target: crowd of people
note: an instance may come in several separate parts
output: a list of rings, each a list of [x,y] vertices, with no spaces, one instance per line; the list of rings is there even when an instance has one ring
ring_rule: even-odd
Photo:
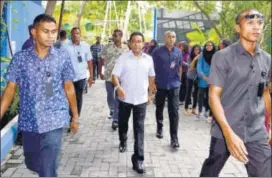
[[[211,41],[207,41],[203,46],[197,44],[190,47],[186,41],[176,43],[176,34],[173,30],[164,33],[164,44],[159,46],[155,40],[150,41],[150,46],[145,46],[145,36],[139,32],[132,32],[127,44],[123,43],[123,32],[119,29],[113,30],[112,41],[105,45],[101,45],[101,40],[98,36],[95,44],[91,46],[81,39],[81,30],[77,27],[71,28],[71,40],[67,40],[65,31],[60,33],[60,38],[56,43],[56,38],[58,34],[56,19],[43,13],[35,18],[30,30],[31,37],[22,50],[15,54],[9,66],[6,76],[8,83],[4,93],[1,97],[1,119],[12,101],[17,86],[19,87],[20,101],[18,126],[22,134],[26,168],[38,173],[42,177],[57,177],[57,158],[60,152],[63,128],[70,127],[68,131],[74,134],[78,131],[78,126],[83,100],[83,94],[87,83],[90,87],[95,84],[94,80],[98,78],[105,80],[109,113],[108,119],[112,119],[112,130],[118,130],[119,138],[119,151],[123,154],[127,149],[128,122],[132,111],[133,114],[134,152],[131,158],[133,168],[136,172],[141,174],[145,172],[144,161],[144,123],[146,114],[147,104],[152,103],[152,96],[155,95],[154,102],[156,109],[155,114],[157,123],[155,136],[159,139],[163,139],[163,112],[166,102],[168,106],[170,145],[174,150],[180,147],[178,135],[180,105],[184,106],[185,115],[195,114],[201,119],[211,122],[211,138],[209,155],[203,164],[200,176],[207,177],[218,176],[230,155],[245,164],[249,176],[256,176],[267,177],[271,176],[271,148],[268,143],[271,138],[271,99],[269,89],[271,70],[271,56],[260,48],[257,43],[261,35],[264,23],[264,17],[259,11],[251,9],[242,11],[238,14],[235,20],[235,29],[239,36],[239,40],[232,44],[231,40],[222,40],[218,46]],[[267,121],[265,126],[265,117]]]

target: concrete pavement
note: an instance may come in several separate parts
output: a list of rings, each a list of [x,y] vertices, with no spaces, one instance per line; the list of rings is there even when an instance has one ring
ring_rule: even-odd
[[[152,104],[147,107],[147,115],[145,123],[145,158],[146,174],[140,176],[132,170],[132,165],[130,160],[133,153],[133,141],[132,118],[130,118],[130,123],[128,137],[128,151],[124,153],[119,153],[118,148],[119,143],[118,132],[111,129],[111,121],[107,117],[109,112],[106,100],[106,93],[104,85],[104,81],[97,81],[84,97],[82,115],[80,119],[80,131],[74,136],[65,132],[64,137],[58,172],[60,177],[160,177],[198,177],[200,172],[202,163],[208,155],[210,138],[209,132],[211,124],[201,121],[194,116],[184,116],[182,106],[180,112],[179,135],[180,148],[174,151],[170,146],[169,125],[169,121],[166,106],[164,114],[164,139],[157,139],[155,135],[156,129],[155,106]],[[27,169],[23,163],[24,159],[22,147],[15,146],[11,152],[8,160],[1,167],[2,177],[38,177]],[[220,174],[223,177],[243,177],[247,176],[244,165],[235,160],[230,158]]]

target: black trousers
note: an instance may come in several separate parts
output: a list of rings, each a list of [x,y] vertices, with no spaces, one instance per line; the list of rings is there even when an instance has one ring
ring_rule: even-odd
[[[136,160],[143,161],[144,159],[144,122],[146,115],[146,103],[135,105],[130,104],[120,101],[119,106],[119,123],[118,121],[119,130],[118,128],[119,134],[119,138],[120,142],[124,142],[127,140],[128,124],[129,119],[131,112],[132,109],[133,111],[133,121],[134,141],[134,155],[133,155]]]
[[[178,113],[179,109],[179,88],[176,88],[168,90],[164,89],[157,89],[157,92],[155,97],[156,99],[156,113],[157,127],[158,129],[162,129],[163,125],[163,112],[165,104],[165,100],[167,96],[168,100],[168,111],[170,123],[170,132],[171,140],[176,140],[178,139],[178,135],[179,115]]]
[[[209,88],[207,87],[208,88],[203,88],[199,87],[199,93],[198,97],[199,101],[199,113],[203,112],[202,111],[203,105],[204,105],[206,111],[209,111],[209,116],[212,116],[212,112],[211,110],[208,102],[209,98]]]
[[[80,115],[82,106],[83,98],[83,93],[86,83],[86,79],[83,79],[75,82],[73,82],[75,90],[77,103],[78,115]],[[70,108],[70,114],[72,120],[72,112]]]
[[[179,100],[180,102],[184,102],[185,101],[187,86],[187,72],[183,72],[182,75],[180,90],[179,95]]]
[[[99,62],[98,60],[93,60],[93,80],[97,79],[100,77],[98,76],[99,74],[98,68]]]
[[[192,108],[195,109],[197,105],[198,93],[198,84],[196,82],[195,83],[193,79],[187,79],[187,87],[185,101],[185,109],[188,109],[189,105],[191,102],[191,98],[193,98],[193,104]]]
[[[261,141],[248,143],[245,144],[248,153],[248,157],[249,161],[245,166],[249,177],[271,177],[271,148],[268,144],[266,140]],[[230,155],[229,151],[228,150],[224,139],[219,139],[212,137],[211,139],[209,157],[204,161],[201,172],[200,177],[218,177],[220,173],[220,172],[224,166]]]

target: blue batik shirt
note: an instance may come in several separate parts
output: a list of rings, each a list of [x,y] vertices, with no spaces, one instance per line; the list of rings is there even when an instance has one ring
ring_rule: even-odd
[[[19,88],[19,113],[18,126],[20,131],[43,133],[67,126],[69,125],[69,106],[64,87],[64,83],[67,81],[72,81],[75,76],[71,60],[67,52],[62,49],[58,49],[51,47],[47,56],[43,59],[37,56],[33,46],[15,54],[9,66],[5,77],[9,81],[17,84]],[[53,91],[51,95],[46,94],[46,81],[49,72],[51,76]]]

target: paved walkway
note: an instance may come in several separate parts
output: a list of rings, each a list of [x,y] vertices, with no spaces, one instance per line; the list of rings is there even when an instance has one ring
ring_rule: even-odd
[[[111,126],[111,120],[107,119],[108,109],[106,102],[106,94],[103,81],[97,81],[84,97],[82,116],[80,119],[80,130],[76,135],[72,136],[65,132],[60,160],[60,164],[58,172],[60,177],[133,177],[140,176],[132,170],[132,165],[130,160],[133,152],[133,140],[132,119],[130,119],[130,124],[128,136],[128,151],[124,153],[119,153],[118,148],[119,143],[117,131],[112,131]],[[194,116],[185,116],[182,108],[180,112],[179,137],[180,147],[177,151],[173,151],[170,147],[169,124],[167,111],[165,107],[164,138],[160,140],[155,137],[156,126],[155,115],[155,106],[152,104],[147,107],[147,115],[145,123],[145,164],[147,172],[142,177],[198,177],[204,160],[208,155],[210,136],[209,137],[210,124],[199,120]],[[37,177],[37,175],[30,172],[23,163],[23,151],[21,147],[15,146],[12,151],[10,159],[2,167],[2,177]],[[232,158],[230,158],[220,175],[224,177],[243,177],[247,176],[244,166],[240,163]]]

